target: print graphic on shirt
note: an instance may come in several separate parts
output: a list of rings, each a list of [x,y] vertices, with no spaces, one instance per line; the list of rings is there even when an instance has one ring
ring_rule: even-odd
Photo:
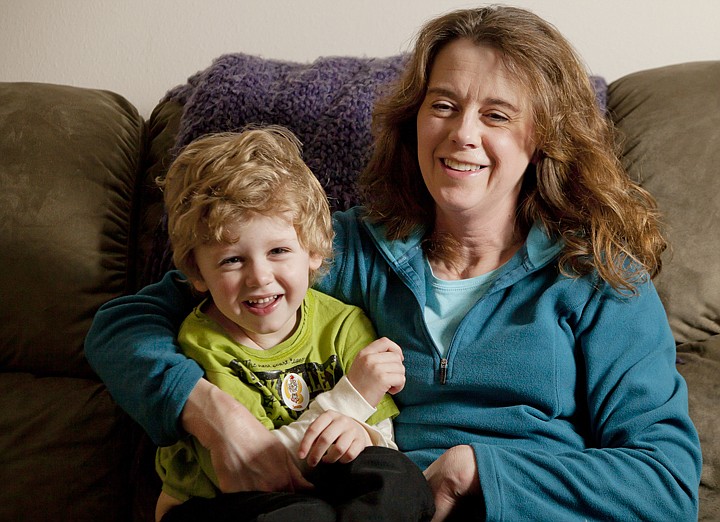
[[[231,368],[241,381],[255,388],[261,396],[263,407],[276,428],[296,420],[318,394],[333,388],[344,374],[339,362],[337,355],[332,355],[324,363],[310,362],[305,362],[298,364],[294,361],[290,361],[291,366],[283,369],[265,370],[253,370],[257,365],[250,361],[243,361],[233,360],[230,364]]]
[[[301,375],[294,373],[289,373],[283,378],[281,392],[282,398],[285,405],[292,410],[299,411],[306,409],[309,403],[309,393],[307,389],[307,385]]]

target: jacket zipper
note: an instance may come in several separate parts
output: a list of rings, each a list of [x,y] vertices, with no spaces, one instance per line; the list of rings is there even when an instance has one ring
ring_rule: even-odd
[[[441,358],[440,363],[440,384],[444,385],[447,381],[447,372],[448,360],[445,358]]]

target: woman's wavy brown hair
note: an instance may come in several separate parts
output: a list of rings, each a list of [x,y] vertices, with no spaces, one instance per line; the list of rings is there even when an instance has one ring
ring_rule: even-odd
[[[599,276],[617,290],[632,292],[645,271],[653,277],[661,271],[661,254],[667,246],[660,230],[657,206],[652,196],[628,177],[620,162],[612,125],[599,108],[586,69],[570,44],[554,27],[529,11],[511,7],[492,6],[483,8],[454,11],[429,22],[421,29],[404,73],[388,95],[377,103],[373,117],[374,148],[372,157],[360,178],[361,191],[370,219],[386,226],[389,240],[403,238],[419,227],[431,237],[435,217],[433,200],[425,186],[418,164],[416,116],[424,99],[433,62],[439,51],[450,42],[461,38],[496,49],[501,55],[505,67],[528,93],[535,126],[536,162],[528,167],[518,204],[517,229],[525,232],[536,220],[542,224],[550,236],[563,239],[565,245],[559,261],[563,273],[576,277],[597,270]],[[441,247],[427,252],[430,257],[446,251]]]

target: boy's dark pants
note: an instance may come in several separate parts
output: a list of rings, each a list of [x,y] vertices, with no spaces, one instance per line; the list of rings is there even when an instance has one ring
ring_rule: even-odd
[[[368,447],[352,462],[344,464],[319,465],[308,478],[315,484],[315,490],[306,493],[260,492],[247,492],[222,495],[212,499],[193,498],[168,512],[161,522],[180,522],[201,520],[218,522],[231,521],[286,522],[290,520],[329,521],[430,521],[434,512],[434,500],[428,485],[420,469],[401,452],[381,447]]]

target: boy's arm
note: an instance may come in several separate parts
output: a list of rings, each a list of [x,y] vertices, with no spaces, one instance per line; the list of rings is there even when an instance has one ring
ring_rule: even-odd
[[[375,426],[368,425],[365,421],[376,411],[351,384],[347,377],[343,377],[333,388],[318,395],[307,410],[296,421],[271,431],[279,439],[299,464],[298,450],[307,430],[319,416],[328,411],[335,411],[350,417],[362,425],[370,438],[372,445],[382,446],[397,449],[394,439],[392,422],[389,418],[379,422]]]
[[[403,362],[403,356],[401,348],[394,342],[384,336],[372,342],[360,351],[352,362],[347,374],[348,378],[354,387],[371,405],[376,406],[387,393],[393,395],[401,391],[405,383],[405,370]]]
[[[333,389],[319,395],[315,400],[324,411],[336,411],[352,418],[363,425],[368,433],[373,445],[397,449],[394,439],[394,433],[392,427],[392,422],[390,418],[385,418],[372,425],[367,424],[368,419],[377,411],[362,395],[353,385],[349,378],[343,377]],[[395,408],[392,413],[398,413]]]

